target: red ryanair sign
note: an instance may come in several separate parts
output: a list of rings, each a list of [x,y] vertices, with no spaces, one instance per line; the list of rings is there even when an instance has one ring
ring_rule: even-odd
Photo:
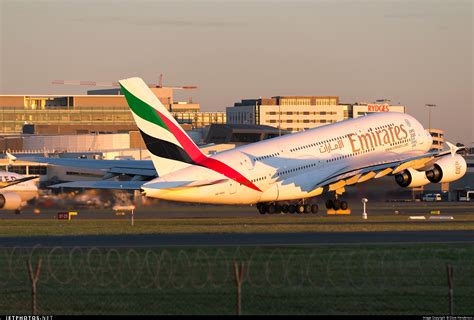
[[[388,112],[389,110],[389,105],[387,104],[368,104],[368,111],[371,112]]]

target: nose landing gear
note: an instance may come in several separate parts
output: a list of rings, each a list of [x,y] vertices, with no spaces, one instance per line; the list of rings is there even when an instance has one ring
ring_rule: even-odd
[[[347,201],[342,201],[338,199],[328,199],[326,202],[326,207],[327,209],[340,210],[346,210],[348,209],[348,205]]]

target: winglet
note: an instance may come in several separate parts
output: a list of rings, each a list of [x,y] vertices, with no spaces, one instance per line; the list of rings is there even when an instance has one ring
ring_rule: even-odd
[[[450,150],[451,156],[454,157],[454,156],[459,150],[465,148],[463,147],[458,147],[447,141],[446,142],[446,143],[448,146]]]
[[[17,158],[7,151],[6,154],[8,160],[8,164],[10,164],[17,160]]]

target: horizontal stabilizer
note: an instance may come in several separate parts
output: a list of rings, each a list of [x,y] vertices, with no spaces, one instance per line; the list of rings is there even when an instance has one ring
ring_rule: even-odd
[[[218,184],[223,183],[228,181],[228,179],[212,179],[207,180],[187,181],[160,182],[154,182],[156,183],[150,182],[143,186],[145,188],[151,188],[165,190],[175,190],[206,186]]]
[[[96,189],[125,190],[138,190],[142,187],[150,188],[165,189],[175,190],[180,189],[198,187],[222,183],[229,179],[221,179],[217,180],[184,181],[148,183],[144,186],[145,181],[106,181],[102,180],[98,181],[80,181],[57,184],[48,187],[51,188],[73,188]]]
[[[52,185],[48,188],[74,188],[95,189],[99,189],[122,190],[139,190],[142,185],[143,185],[144,181],[78,181],[74,182],[70,182]]]
[[[152,161],[148,160],[101,160],[89,159],[67,158],[53,158],[30,156],[26,156],[24,157],[17,157],[15,161],[25,161],[60,166],[76,168],[81,168],[103,170],[101,171],[123,174],[138,175],[142,175],[155,177],[157,176],[156,171],[153,166]]]

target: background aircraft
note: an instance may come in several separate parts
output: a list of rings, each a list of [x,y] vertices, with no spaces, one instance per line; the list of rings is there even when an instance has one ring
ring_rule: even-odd
[[[34,198],[38,195],[38,189],[34,180],[39,177],[33,176],[25,176],[15,173],[3,171],[0,171],[0,210],[15,210],[16,213],[20,213],[21,207],[25,205],[26,202]]]

